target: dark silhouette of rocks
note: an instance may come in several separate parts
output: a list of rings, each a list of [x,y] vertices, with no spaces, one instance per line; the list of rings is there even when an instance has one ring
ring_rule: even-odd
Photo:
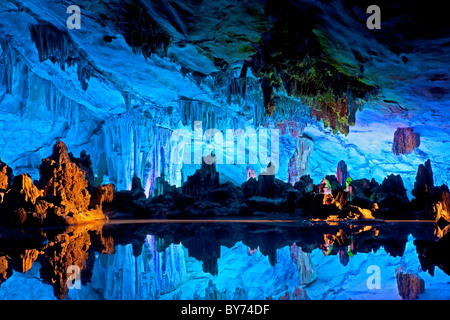
[[[137,176],[133,176],[132,181],[132,186],[131,190],[121,190],[114,193],[114,199],[112,202],[112,210],[116,210],[120,212],[127,213],[133,212],[138,213],[141,208],[145,207],[145,200],[148,200],[142,187],[141,180]]]
[[[130,214],[135,217],[176,218],[191,218],[209,216],[261,216],[274,217],[287,216],[298,219],[319,219],[338,220],[357,219],[410,220],[425,219],[449,221],[448,206],[444,192],[447,186],[429,188],[431,171],[431,164],[427,163],[419,167],[416,189],[420,201],[410,201],[400,175],[389,175],[380,184],[374,180],[362,179],[346,180],[343,186],[335,175],[327,175],[317,186],[308,175],[300,177],[294,186],[278,179],[273,175],[261,174],[256,179],[251,177],[240,186],[234,186],[231,182],[219,183],[219,174],[216,170],[214,162],[210,165],[203,162],[202,166],[179,188],[169,185],[162,176],[157,179],[155,196],[147,198],[143,192],[138,178],[134,179],[132,190],[115,192],[111,209]]]
[[[6,198],[8,202],[25,203],[31,205],[35,205],[38,198],[42,196],[43,194],[42,190],[39,190],[33,183],[30,176],[26,174],[22,174],[14,177],[13,183],[8,193]]]
[[[410,203],[401,176],[392,174],[383,180],[381,186],[377,188],[372,199],[377,205],[380,210],[376,216],[383,219],[408,219],[411,217],[408,213],[410,210],[409,205]]]
[[[3,282],[4,282],[12,275],[13,271],[13,269],[7,256],[0,256],[0,287]]]

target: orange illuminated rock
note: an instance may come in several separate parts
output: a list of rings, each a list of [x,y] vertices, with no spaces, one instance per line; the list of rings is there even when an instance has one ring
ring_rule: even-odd
[[[26,273],[32,266],[38,257],[40,253],[37,249],[28,249],[23,253],[13,259],[14,269],[19,272],[24,273]]]
[[[393,145],[392,150],[395,155],[406,154],[411,153],[416,147],[420,146],[420,135],[414,132],[414,128],[397,128],[394,134]]]

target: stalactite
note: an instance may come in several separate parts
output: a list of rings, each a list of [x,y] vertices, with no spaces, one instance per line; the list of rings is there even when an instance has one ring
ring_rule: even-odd
[[[116,253],[109,255],[101,255],[95,266],[95,275],[91,282],[96,288],[96,292],[103,298],[107,300],[153,300],[177,288],[187,280],[185,248],[180,244],[172,244],[163,250],[159,252],[155,237],[151,235],[147,235],[143,244],[141,253],[138,257],[133,256],[133,250],[131,244],[116,247]]]
[[[92,67],[86,58],[86,54],[73,42],[69,34],[66,30],[60,30],[49,22],[35,24],[30,27],[31,38],[34,43],[39,54],[39,60],[42,62],[46,60],[50,60],[54,63],[58,63],[63,71],[67,67],[77,66],[77,71],[78,79],[83,90],[87,90],[89,80],[94,71]]]

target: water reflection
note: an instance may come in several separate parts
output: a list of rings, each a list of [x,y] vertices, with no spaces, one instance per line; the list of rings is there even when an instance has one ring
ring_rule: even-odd
[[[399,267],[425,278],[425,293],[419,297],[429,299],[450,297],[450,262],[448,253],[450,248],[450,235],[431,223],[386,223],[375,225],[344,224],[332,225],[323,223],[305,224],[298,222],[256,223],[204,223],[90,224],[74,227],[18,230],[0,229],[0,298],[85,299],[330,299],[334,298],[371,299],[399,299],[395,269]],[[372,264],[381,268],[382,290],[372,290],[367,287],[368,269]],[[67,271],[71,265],[79,266],[80,274],[76,277]],[[73,289],[73,279],[81,281],[80,289]],[[52,290],[48,292],[48,284]]]

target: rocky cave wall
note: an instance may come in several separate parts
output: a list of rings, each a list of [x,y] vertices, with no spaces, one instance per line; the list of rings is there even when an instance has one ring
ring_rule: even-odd
[[[220,129],[279,128],[281,132],[278,178],[291,182],[304,174],[310,174],[316,184],[326,175],[335,173],[338,162],[344,159],[352,178],[374,178],[379,182],[392,173],[401,175],[408,191],[412,190],[418,165],[431,158],[436,186],[449,181],[448,148],[443,147],[450,139],[445,114],[450,108],[447,96],[448,73],[443,66],[449,52],[436,49],[445,37],[413,42],[400,41],[394,51],[391,38],[384,48],[380,44],[387,31],[372,35],[358,25],[365,16],[355,8],[347,10],[345,2],[311,4],[308,0],[303,6],[282,3],[279,8],[271,2],[247,1],[239,7],[231,1],[196,4],[188,2],[183,6],[174,0],[160,7],[133,1],[120,5],[114,1],[102,2],[96,7],[83,2],[83,27],[79,30],[68,30],[65,25],[67,17],[63,3],[58,1],[39,4],[29,1],[6,1],[0,5],[0,81],[0,157],[17,172],[36,173],[41,158],[49,154],[56,139],[62,139],[76,156],[84,149],[91,155],[97,183],[113,182],[117,189],[130,189],[133,175],[140,176],[147,194],[151,194],[156,177],[163,175],[169,183],[179,185],[200,166],[174,164],[174,143],[170,139],[174,129],[192,130],[194,121],[202,121],[203,127]],[[375,100],[362,101],[355,113],[334,116],[325,112],[322,104],[328,97],[321,87],[304,87],[305,77],[315,85],[320,81],[339,91],[328,77],[312,78],[312,71],[346,78],[348,98],[360,80],[367,92],[373,84],[382,90]],[[304,13],[311,5],[322,13],[311,19],[306,38],[310,43],[297,52],[307,57],[301,63],[315,67],[307,70],[292,67],[289,40],[301,41],[293,32],[293,39],[279,37],[282,31],[293,31],[292,15]],[[260,163],[256,165],[217,165],[222,178],[238,185],[247,179],[247,173],[253,169],[258,174],[266,167]],[[396,137],[397,128],[413,128],[421,143],[411,144],[414,139]],[[285,49],[283,64],[277,65],[275,46]],[[147,39],[130,27],[130,22],[145,29]],[[277,109],[267,109],[267,89]],[[200,25],[197,19],[206,12],[215,12]],[[337,20],[328,19],[333,9],[339,12]],[[270,72],[284,68],[288,75]],[[396,72],[406,76],[395,83]],[[344,122],[338,130],[333,119]],[[407,52],[405,43],[417,45]],[[338,36],[339,32],[353,35],[346,38]],[[309,97],[314,90],[323,95]],[[388,19],[386,27],[397,26]],[[425,45],[430,51],[415,49]],[[376,58],[372,59],[367,55],[370,50]],[[407,146],[398,148],[399,141]],[[263,84],[269,81],[270,89]]]

